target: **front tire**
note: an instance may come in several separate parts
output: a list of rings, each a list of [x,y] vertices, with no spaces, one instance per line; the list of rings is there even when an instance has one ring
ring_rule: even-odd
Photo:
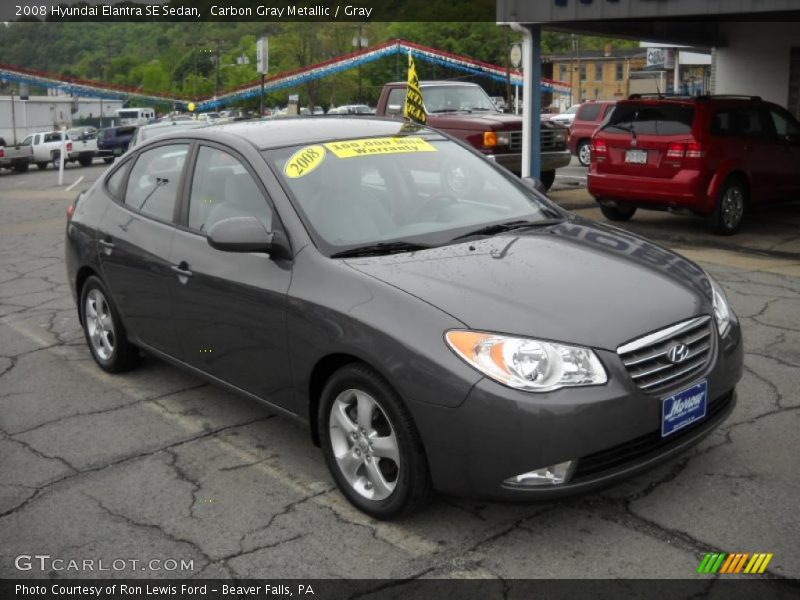
[[[132,369],[138,364],[140,357],[138,349],[128,342],[126,333],[106,288],[99,278],[91,275],[86,281],[82,289],[80,302],[82,323],[86,340],[95,361],[104,371],[118,373]]]
[[[105,164],[112,164],[114,161],[114,157],[107,157],[103,159]]]
[[[576,154],[580,164],[585,167],[589,167],[591,162],[590,147],[590,142],[587,140],[582,140],[578,145]]]
[[[707,223],[711,231],[719,235],[732,235],[739,231],[749,199],[747,187],[741,180],[732,178],[724,183],[717,197],[714,210],[708,217]]]
[[[391,519],[414,511],[424,504],[430,496],[431,488],[427,461],[418,432],[401,398],[383,378],[365,364],[352,364],[344,367],[332,375],[323,389],[318,416],[318,432],[326,462],[340,490],[351,503],[364,512],[378,519]]]
[[[609,220],[618,222],[622,222],[630,220],[636,212],[637,208],[630,206],[614,206],[601,204],[600,207],[602,214]]]
[[[48,164],[47,162],[38,162],[36,163],[37,167],[41,170],[45,170],[47,168]]]
[[[549,191],[553,184],[555,180],[556,174],[555,170],[551,170],[547,171],[541,172],[540,180],[542,183],[546,191]]]

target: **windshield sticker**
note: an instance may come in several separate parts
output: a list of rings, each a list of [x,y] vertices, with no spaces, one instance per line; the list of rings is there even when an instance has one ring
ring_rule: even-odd
[[[306,175],[318,167],[323,161],[327,152],[324,147],[320,145],[314,145],[305,147],[294,153],[285,164],[284,171],[285,175],[289,178],[298,178]]]
[[[436,148],[420,137],[386,137],[382,138],[361,139],[327,143],[325,145],[337,158],[349,158],[363,156],[386,154],[420,152],[437,152]]]

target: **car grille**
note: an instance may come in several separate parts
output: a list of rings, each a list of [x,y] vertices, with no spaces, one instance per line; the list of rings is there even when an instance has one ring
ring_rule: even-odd
[[[710,316],[703,316],[679,323],[620,346],[617,351],[632,379],[641,390],[647,393],[657,393],[676,385],[698,374],[708,363],[712,355],[714,340],[712,322]],[[682,361],[675,363],[668,358],[669,350],[678,344],[683,344],[688,347],[689,353]]]
[[[709,423],[726,410],[733,400],[733,390],[709,403],[706,416],[702,419],[667,437],[662,437],[659,429],[614,447],[580,458],[571,478],[570,483],[589,478],[605,472],[615,470],[640,461],[651,455],[657,455],[680,443],[687,435],[704,427],[708,427]]]
[[[521,151],[522,145],[522,131],[510,131],[510,152],[517,152]]]

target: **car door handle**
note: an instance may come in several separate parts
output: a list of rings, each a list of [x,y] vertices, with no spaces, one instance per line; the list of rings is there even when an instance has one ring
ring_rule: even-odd
[[[106,237],[106,238],[98,240],[98,245],[102,247],[106,255],[110,255],[115,246],[110,237]]]
[[[182,263],[179,265],[173,265],[169,268],[178,275],[179,279],[191,277],[194,274],[188,269],[188,265],[186,263]]]

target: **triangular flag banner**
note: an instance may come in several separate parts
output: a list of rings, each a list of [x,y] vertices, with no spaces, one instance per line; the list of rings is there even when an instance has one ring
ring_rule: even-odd
[[[409,119],[424,124],[426,123],[426,116],[423,105],[423,101],[419,85],[419,81],[414,61],[409,51],[408,60],[408,71],[407,90],[403,114],[404,118]]]

